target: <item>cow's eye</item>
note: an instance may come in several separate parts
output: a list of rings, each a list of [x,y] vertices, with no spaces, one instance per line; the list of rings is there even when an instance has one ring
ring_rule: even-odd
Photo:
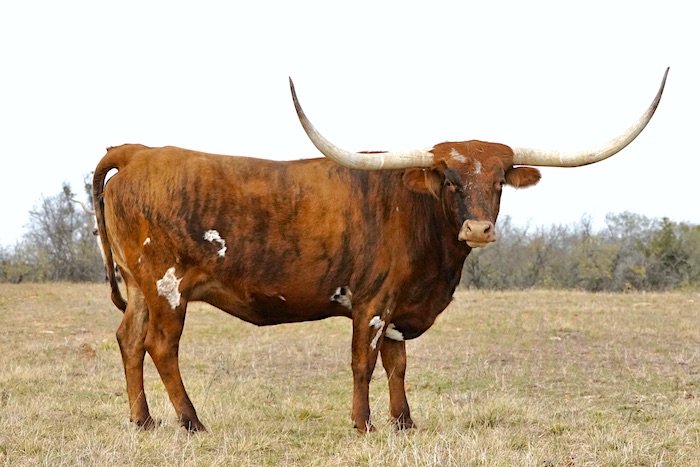
[[[448,180],[445,180],[444,186],[448,188],[452,193],[459,193],[462,191],[460,186]]]

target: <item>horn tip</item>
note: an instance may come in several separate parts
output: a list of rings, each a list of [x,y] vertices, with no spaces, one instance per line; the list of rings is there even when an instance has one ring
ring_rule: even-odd
[[[298,107],[299,106],[296,93],[294,84],[292,79],[290,75],[289,80],[290,89],[295,106],[296,107]]]

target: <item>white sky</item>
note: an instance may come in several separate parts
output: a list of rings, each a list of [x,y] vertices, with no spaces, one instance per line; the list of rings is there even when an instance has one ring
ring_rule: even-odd
[[[671,67],[664,96],[654,118],[637,140],[613,158],[591,166],[572,169],[544,169],[541,184],[525,190],[504,192],[501,214],[511,216],[517,225],[571,224],[587,216],[600,223],[607,213],[629,212],[700,224],[696,179],[700,166],[697,143],[700,97],[700,35],[694,3],[686,1],[491,1],[418,2],[352,1],[111,2],[77,1],[11,1],[0,3],[0,145],[3,163],[0,173],[1,206],[0,245],[14,244],[24,231],[30,209],[43,197],[58,194],[65,180],[81,195],[84,174],[91,172],[107,147],[132,142],[153,146],[174,145],[202,151],[280,159],[318,157],[295,116],[288,86],[288,76],[293,77],[303,108],[319,130],[334,143],[349,150],[392,150],[428,148],[440,142],[482,139],[517,146],[575,150],[597,145],[622,132],[644,112],[656,93],[666,66]]]

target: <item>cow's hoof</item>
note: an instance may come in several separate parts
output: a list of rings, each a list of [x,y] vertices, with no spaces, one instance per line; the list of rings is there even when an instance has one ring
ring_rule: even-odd
[[[361,434],[363,434],[371,432],[376,431],[376,428],[368,421],[363,424],[359,425],[356,423],[353,424],[353,427]]]
[[[142,419],[132,420],[140,430],[147,431],[153,430],[157,427],[157,423],[152,419],[150,415]]]
[[[189,433],[205,432],[207,431],[206,427],[200,422],[197,420],[181,420],[180,425],[186,429]]]
[[[397,431],[416,429],[416,426],[413,421],[409,418],[405,419],[404,418],[400,418],[395,420],[395,427]]]

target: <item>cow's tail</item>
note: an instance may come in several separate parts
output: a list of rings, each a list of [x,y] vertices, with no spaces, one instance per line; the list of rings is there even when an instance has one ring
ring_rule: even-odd
[[[126,310],[127,303],[123,297],[118,286],[110,240],[107,233],[104,211],[104,189],[106,177],[109,171],[114,169],[118,170],[124,165],[125,161],[123,157],[118,157],[115,151],[111,152],[111,147],[105,156],[98,164],[95,170],[93,178],[93,202],[99,235],[103,250],[107,276],[111,289],[111,298],[114,304],[123,312]]]

